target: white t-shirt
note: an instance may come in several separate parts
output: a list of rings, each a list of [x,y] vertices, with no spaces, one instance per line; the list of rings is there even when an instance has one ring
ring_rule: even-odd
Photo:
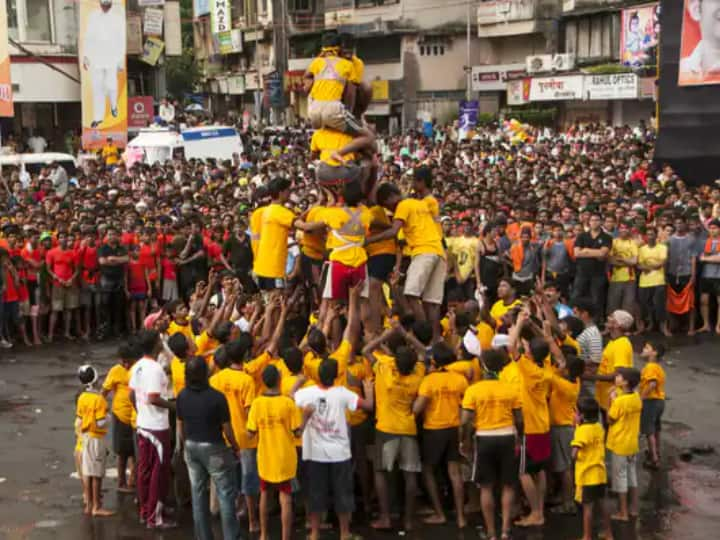
[[[306,460],[321,462],[342,462],[351,459],[351,450],[346,411],[356,411],[358,403],[358,395],[343,387],[334,387],[327,389],[314,386],[299,390],[295,395],[295,403],[302,408],[312,404],[314,411],[307,424],[303,433],[302,458]]]
[[[137,428],[153,430],[164,430],[169,429],[169,422],[168,409],[155,406],[148,401],[148,394],[154,394],[165,395],[168,387],[168,378],[162,366],[156,361],[148,357],[143,357],[131,367],[129,386],[135,393],[137,413]]]

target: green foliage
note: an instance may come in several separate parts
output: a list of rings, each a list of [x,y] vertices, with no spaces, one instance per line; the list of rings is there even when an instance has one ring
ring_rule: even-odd
[[[192,47],[184,47],[182,56],[172,57],[166,57],[166,76],[168,93],[174,97],[179,98],[185,93],[189,92],[193,92],[195,87],[200,80],[201,73],[198,65],[195,60]]]
[[[581,69],[585,73],[596,75],[609,74],[630,73],[634,71],[631,67],[620,64],[599,64],[601,65],[592,66]]]
[[[538,109],[534,108],[513,107],[504,111],[504,116],[506,120],[515,119],[520,122],[534,126],[553,126],[557,115],[557,108]]]

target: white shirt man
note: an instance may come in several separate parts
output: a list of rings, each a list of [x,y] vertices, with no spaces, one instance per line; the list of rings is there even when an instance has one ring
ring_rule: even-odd
[[[47,147],[47,143],[45,139],[40,135],[36,135],[29,137],[27,143],[30,148],[32,153],[40,153],[44,152]]]
[[[175,113],[175,107],[164,99],[159,106],[158,113],[160,117],[164,122],[169,123],[174,121]]]
[[[100,0],[100,7],[90,12],[87,21],[85,37],[82,50],[83,58],[83,68],[90,71],[92,86],[93,110],[91,127],[95,128],[105,120],[106,101],[109,97],[111,114],[114,118],[118,116],[118,73],[125,69],[126,43],[126,19],[124,6],[118,1],[114,6],[111,0]]]
[[[130,372],[129,386],[135,393],[137,416],[137,430],[166,430],[170,428],[169,421],[168,409],[153,405],[148,398],[152,394],[165,395],[168,385],[168,378],[160,362],[145,356],[133,365]]]

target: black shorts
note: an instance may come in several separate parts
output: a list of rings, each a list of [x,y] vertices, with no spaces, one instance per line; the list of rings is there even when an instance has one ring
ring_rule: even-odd
[[[425,429],[423,432],[421,456],[424,465],[435,466],[450,462],[459,462],[461,458],[459,451],[459,441],[458,428],[454,427],[445,429]]]
[[[505,486],[514,485],[518,480],[518,462],[515,450],[515,434],[511,435],[487,436],[475,437],[475,453],[472,474],[472,478],[475,483],[485,486],[498,484],[498,482]]]
[[[301,256],[300,262],[303,278],[306,283],[317,286],[323,265],[323,260],[309,257],[305,253],[301,253],[300,258]],[[318,279],[315,279],[317,275]]]
[[[375,432],[373,419],[369,416],[366,420],[359,424],[351,427],[351,447],[353,458],[368,458],[367,447],[374,443],[374,436]]]
[[[389,277],[393,270],[395,265],[396,257],[394,254],[379,254],[368,258],[367,265],[368,273],[370,277],[383,281],[388,281]]]
[[[326,512],[333,508],[336,513],[351,513],[355,509],[352,460],[329,463],[313,461],[305,461],[306,468],[305,475],[307,479],[308,489],[304,491],[307,497],[309,512],[314,513]]]
[[[641,433],[644,435],[653,435],[661,431],[662,415],[664,411],[665,401],[661,399],[646,399],[642,401],[641,424]]]
[[[112,417],[113,422],[112,429],[112,444],[113,451],[116,455],[126,457],[131,457],[135,455],[134,440],[134,431],[130,424],[126,424],[121,421],[113,414]]]
[[[279,289],[283,289],[285,286],[285,280],[281,278],[271,278],[257,276],[258,286],[261,291],[271,291]]]
[[[607,489],[607,484],[598,484],[596,485],[582,486],[581,503],[586,504],[602,501],[605,498]]]
[[[701,278],[700,284],[701,292],[702,293],[710,295],[717,297],[720,297],[720,279],[716,278]]]

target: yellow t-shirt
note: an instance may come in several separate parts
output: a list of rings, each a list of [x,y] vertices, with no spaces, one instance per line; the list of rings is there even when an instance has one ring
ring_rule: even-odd
[[[508,312],[514,308],[523,304],[519,299],[514,299],[511,303],[506,305],[503,300],[499,300],[494,303],[490,311],[490,315],[495,321],[500,326],[502,317]]]
[[[267,206],[263,206],[256,209],[251,213],[249,221],[249,227],[251,243],[251,249],[255,259],[257,256],[257,251],[259,243],[261,226],[262,226],[262,221],[263,213]]]
[[[354,208],[334,207],[328,207],[319,213],[317,219],[323,222],[329,227],[326,248],[330,251],[329,260],[338,262],[346,266],[354,268],[359,267],[367,261],[367,254],[363,246],[372,218],[367,208],[363,207]],[[352,219],[353,223],[349,223]]]
[[[314,232],[307,232],[303,231],[300,240],[301,249],[303,254],[310,258],[317,260],[321,260],[324,258],[325,246],[325,235],[322,231]],[[325,208],[321,206],[315,206],[309,210],[305,220],[310,223],[319,221],[318,218],[320,212]]]
[[[462,237],[455,237],[447,238],[446,241],[448,252],[454,255],[462,281],[466,280],[474,270],[477,248],[479,239],[470,237],[460,236]]]
[[[475,413],[475,427],[476,431],[494,430],[504,428],[512,427],[514,423],[513,410],[522,409],[520,390],[517,385],[504,382],[500,380],[487,379],[474,384],[466,390],[462,403],[462,408]]]
[[[481,350],[488,350],[492,348],[492,340],[495,334],[495,329],[485,322],[483,321],[476,325],[477,331],[476,336],[481,346]]]
[[[288,250],[287,242],[290,230],[295,219],[294,213],[280,204],[274,203],[268,206],[262,214],[260,236],[257,251],[257,256],[254,261],[254,271],[258,276],[268,278],[285,278],[285,273]]]
[[[354,54],[351,59],[353,67],[353,73],[350,81],[357,84],[361,83],[364,75],[365,66],[363,61]]]
[[[90,436],[96,438],[101,438],[105,436],[107,432],[107,427],[98,425],[97,422],[103,420],[108,421],[107,403],[104,397],[100,394],[94,391],[88,391],[86,390],[78,397],[76,409],[76,416],[81,419],[80,431],[84,434],[86,433]]]
[[[517,362],[523,381],[521,394],[525,432],[529,434],[541,434],[550,432],[550,419],[548,405],[552,377],[552,373],[549,368],[539,366],[525,355],[521,355]]]
[[[363,357],[356,357],[354,362],[347,366],[347,371],[358,383],[358,385],[351,384],[349,378],[346,387],[360,397],[363,398],[363,392],[361,384],[364,380],[372,379],[373,375],[373,370],[369,361]],[[362,424],[368,417],[368,413],[364,410],[358,407],[355,411],[347,411],[346,414],[348,422],[351,426],[356,426]]]
[[[394,218],[403,222],[402,230],[407,244],[412,257],[421,254],[434,254],[444,257],[444,251],[442,243],[442,235],[427,201],[407,198],[399,202],[395,210]]]
[[[176,333],[181,333],[188,339],[188,343],[190,344],[195,342],[195,336],[192,329],[192,325],[188,322],[184,324],[179,324],[175,321],[171,321],[168,327],[168,336],[172,336]]]
[[[118,149],[115,145],[112,144],[103,146],[101,154],[104,161],[106,165],[113,165],[117,163],[120,159],[120,153]]]
[[[575,481],[576,489],[575,498],[576,502],[582,502],[582,487],[605,484],[607,480],[605,461],[605,434],[601,423],[585,423],[576,427],[571,446],[578,449],[577,457],[575,463]]]
[[[465,376],[451,371],[440,370],[429,374],[423,379],[417,394],[428,399],[428,403],[424,412],[424,420],[423,425],[424,429],[445,429],[460,426],[460,408],[464,394],[469,385]]]
[[[384,254],[390,254],[395,255],[397,250],[397,240],[393,238],[366,245],[366,250],[368,257]],[[377,227],[372,227],[372,222],[376,222],[390,227],[391,223],[384,207],[377,205],[369,209],[372,218],[370,230],[373,235],[380,232],[385,229]]]
[[[268,352],[264,352],[252,360],[245,363],[243,367],[245,372],[252,378],[255,384],[255,395],[262,395],[267,389],[262,379],[262,372],[267,366],[272,365],[278,369],[280,376],[280,381],[291,373],[281,358],[273,358]]]
[[[394,357],[375,353],[377,360],[375,367],[376,429],[384,433],[400,435],[417,435],[417,428],[412,407],[422,381],[424,369],[420,370],[417,364],[414,371],[408,375],[401,375],[397,369]]]
[[[203,357],[210,368],[212,369],[214,365],[214,354],[218,347],[220,347],[220,342],[216,339],[210,336],[207,331],[203,331],[195,340],[196,350],[195,355]]]
[[[498,376],[499,380],[503,382],[517,386],[519,391],[523,381],[521,372],[516,361],[511,360],[501,371]]]
[[[209,385],[225,395],[228,404],[234,436],[241,449],[255,448],[257,444],[257,439],[248,435],[247,430],[247,410],[251,405],[255,397],[255,383],[249,375],[240,370],[229,368],[225,368],[214,374],[209,380]]]
[[[637,391],[618,396],[612,403],[608,411],[608,417],[611,422],[609,427],[606,447],[617,455],[630,456],[639,452],[640,421],[642,408],[642,402]]]
[[[665,381],[666,377],[665,372],[661,365],[656,362],[650,362],[641,370],[640,393],[641,395],[650,382],[655,381],[656,385],[655,389],[647,395],[644,399],[660,399],[664,400],[666,396],[665,391]]]
[[[130,400],[129,377],[129,370],[125,368],[122,364],[116,364],[109,371],[103,384],[103,389],[107,391],[113,392],[113,397],[111,411],[118,419],[125,424],[131,424],[133,413],[133,406]]]
[[[626,336],[622,336],[609,342],[603,351],[601,362],[598,368],[598,375],[608,375],[613,373],[620,367],[633,367],[633,351],[631,342]],[[595,392],[597,401],[602,409],[607,410],[609,406],[609,394],[615,383],[611,382],[597,381],[595,385]]]
[[[668,250],[667,245],[661,243],[657,243],[654,248],[646,244],[640,247],[638,251],[638,261],[640,265],[655,265],[667,262]],[[644,288],[665,285],[665,270],[663,266],[657,270],[645,271],[640,271],[639,287]]]
[[[557,374],[553,374],[551,381],[551,393],[549,403],[550,418],[551,426],[570,426],[574,425],[575,412],[580,389],[580,381],[572,382],[564,378]]]
[[[353,349],[352,345],[348,340],[343,340],[336,350],[327,357],[337,360],[338,366],[338,375],[335,381],[335,385],[345,386],[347,382],[347,372],[348,366]],[[304,358],[304,373],[307,378],[313,380],[316,384],[320,384],[318,372],[322,358],[309,351]]]
[[[326,56],[316,57],[311,63],[307,71],[314,76],[313,86],[310,92],[310,96],[313,100],[320,101],[340,101],[342,98],[346,81],[353,81],[354,68],[353,63],[346,59],[333,55]],[[335,76],[331,76],[327,78],[322,78],[321,73],[326,70],[334,72]]]
[[[449,364],[445,366],[445,371],[456,373],[463,376],[467,381],[472,381],[475,377],[475,366],[471,360],[459,360]]]
[[[172,386],[173,386],[173,393],[176,398],[186,385],[185,380],[185,365],[184,361],[174,355],[170,365]]]
[[[297,380],[298,376],[290,374],[282,379],[281,384],[281,394],[284,396],[290,397],[291,391]],[[302,447],[302,436],[294,437],[294,443],[296,447]],[[302,423],[302,410],[300,407],[296,407],[296,413],[298,417],[298,422]],[[301,385],[299,389],[315,385],[309,380]]]
[[[299,429],[301,424],[294,401],[287,396],[279,395],[269,396],[261,395],[252,402],[247,422],[247,430],[258,434],[257,453],[257,464],[259,477],[263,480],[270,483],[280,483],[288,481],[296,476],[297,468],[297,453],[295,445],[295,431]]]
[[[612,247],[610,251],[610,256],[626,259],[638,257],[638,247],[636,242],[632,239],[624,240],[620,238],[615,238],[612,243]],[[624,266],[613,266],[610,282],[625,282],[634,279],[634,269]]]
[[[315,131],[311,138],[311,152],[320,152],[320,160],[333,167],[341,166],[341,163],[335,160],[330,157],[333,152],[341,149],[352,141],[353,137],[340,131],[322,128]],[[355,153],[349,153],[344,156],[346,160],[355,160]]]

